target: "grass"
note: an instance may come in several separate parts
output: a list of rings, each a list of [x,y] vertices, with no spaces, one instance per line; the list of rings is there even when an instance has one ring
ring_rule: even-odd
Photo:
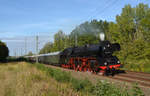
[[[48,76],[43,72],[39,70],[35,67],[30,64],[29,64],[22,62],[21,63],[15,64],[8,64],[8,62],[5,66],[5,64],[0,65],[0,96],[63,96],[73,96],[78,93],[73,90],[70,86],[69,84],[66,84],[58,82],[54,79]]]
[[[56,81],[63,83],[71,83],[72,86],[74,90],[79,91],[88,91],[92,85],[92,83],[87,79],[83,79],[79,80],[75,78],[73,78],[69,72],[63,71],[59,69],[54,69],[46,67],[42,64],[34,64],[34,67],[35,65],[38,69],[43,71],[46,72],[47,75],[54,78]]]
[[[139,87],[135,86],[132,88],[131,92],[125,88],[119,88],[115,85],[111,83],[99,81],[99,82],[95,84],[91,83],[88,79],[79,79],[75,78],[68,72],[57,69],[45,67],[43,64],[33,64],[22,62],[18,63],[9,63],[0,65],[0,96],[144,96],[142,92]]]

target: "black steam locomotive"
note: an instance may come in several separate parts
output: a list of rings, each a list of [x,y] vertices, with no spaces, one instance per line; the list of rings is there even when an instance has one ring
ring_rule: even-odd
[[[76,69],[74,70],[85,71],[90,71],[98,73],[98,72],[102,72],[106,74],[107,76],[110,72],[110,74],[114,74],[116,69],[117,68],[121,66],[119,59],[115,56],[112,55],[114,51],[119,51],[120,49],[120,45],[117,43],[112,44],[108,41],[101,41],[99,44],[95,45],[87,45],[80,47],[68,48],[64,50],[64,51],[60,53],[60,61],[59,61],[62,67]]]
[[[113,43],[113,44],[108,41],[102,41],[98,44],[94,45],[87,45],[80,47],[75,47],[63,49],[65,50],[61,52],[57,52],[46,54],[42,54],[38,55],[38,59],[40,63],[44,63],[49,64],[66,68],[71,69],[73,69],[77,71],[88,71],[96,73],[98,73],[100,72],[106,75],[110,75],[108,74],[114,75],[117,69],[122,66],[120,63],[119,59],[115,56],[112,55],[114,51],[119,51],[120,49],[120,45],[117,43]],[[31,61],[35,61],[35,57],[37,56],[30,56],[27,58]]]

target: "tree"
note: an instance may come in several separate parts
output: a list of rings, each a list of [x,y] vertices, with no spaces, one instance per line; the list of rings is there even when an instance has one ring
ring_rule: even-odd
[[[44,54],[52,52],[53,47],[53,43],[52,42],[48,42],[48,44],[47,42],[41,50],[40,49],[40,54]]]
[[[136,63],[139,66],[144,66],[147,64],[144,62],[149,61],[150,61],[148,58],[149,58],[150,48],[150,18],[150,9],[147,4],[140,3],[140,4],[135,7],[132,8],[131,5],[127,5],[122,9],[122,13],[121,14],[116,16],[116,22],[111,22],[109,25],[109,33],[111,36],[110,40],[114,42],[117,42],[121,44],[121,46],[122,50],[117,54],[122,61],[122,62],[128,66],[131,64],[135,66]]]
[[[55,51],[59,51],[64,49],[65,45],[65,39],[66,37],[62,30],[59,30],[54,36],[54,45]]]
[[[9,50],[5,43],[1,41],[0,42],[0,61],[5,61],[6,59],[9,55]]]
[[[54,42],[53,43],[51,42],[46,43],[42,49],[40,50],[40,54],[43,54],[53,52],[60,51],[70,46],[70,41],[71,43],[70,38],[70,37],[64,34],[62,30],[59,30],[54,36]]]
[[[34,55],[31,50],[27,55],[27,56],[31,56]]]

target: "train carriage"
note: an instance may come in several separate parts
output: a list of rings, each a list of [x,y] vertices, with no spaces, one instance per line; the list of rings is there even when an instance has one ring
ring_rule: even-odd
[[[39,62],[47,64],[55,65],[56,66],[60,66],[59,60],[60,58],[59,54],[61,53],[59,52],[55,52],[51,53],[38,55],[38,58]]]

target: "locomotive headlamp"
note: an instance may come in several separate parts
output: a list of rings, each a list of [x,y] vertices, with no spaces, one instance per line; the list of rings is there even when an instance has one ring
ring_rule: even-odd
[[[107,46],[110,47],[109,43]]]
[[[120,63],[120,61],[117,61],[117,63]]]
[[[106,49],[104,46],[104,51]]]
[[[107,65],[107,62],[105,62],[104,65]]]

